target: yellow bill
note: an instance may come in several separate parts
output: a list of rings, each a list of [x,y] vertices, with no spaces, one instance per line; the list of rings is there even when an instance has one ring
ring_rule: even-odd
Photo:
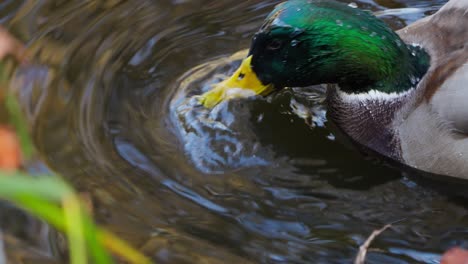
[[[236,98],[241,98],[250,95],[267,95],[273,91],[273,85],[263,85],[253,70],[252,71],[251,65],[252,55],[243,60],[240,66],[229,79],[226,80],[215,85],[213,89],[203,94],[200,99],[200,103],[207,108],[211,108],[224,101]]]

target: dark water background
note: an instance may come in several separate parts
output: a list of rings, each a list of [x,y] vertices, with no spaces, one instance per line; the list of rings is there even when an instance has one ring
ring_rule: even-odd
[[[79,189],[92,195],[97,220],[161,263],[350,263],[371,231],[391,222],[395,225],[377,238],[368,257],[368,263],[437,263],[443,251],[456,245],[468,247],[468,209],[465,201],[456,200],[414,183],[411,176],[369,160],[336,139],[326,120],[322,88],[289,90],[268,99],[257,98],[230,102],[219,106],[211,112],[193,106],[193,97],[234,69],[243,55],[229,56],[248,47],[251,37],[277,1],[140,0],[128,1],[37,0],[33,1],[5,0],[0,3],[0,22],[7,25],[26,42],[35,56],[35,64],[19,70],[13,83],[33,128],[33,136],[46,163],[62,174]],[[373,10],[396,30],[434,12],[446,1],[440,0],[360,0],[355,2],[359,7]],[[48,242],[57,256],[55,239],[51,238]]]

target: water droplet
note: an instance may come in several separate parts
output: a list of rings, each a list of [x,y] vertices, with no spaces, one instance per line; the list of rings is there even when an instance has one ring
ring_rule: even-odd
[[[374,37],[378,34],[376,32],[372,32],[370,35],[372,37]]]
[[[358,6],[356,3],[352,2],[348,4],[348,6],[353,8],[357,8]]]
[[[300,10],[301,12],[301,8],[297,8],[298,13]]]
[[[257,119],[257,123],[258,121],[259,123],[263,120],[264,116],[264,114],[260,114]]]
[[[297,46],[300,42],[300,41],[293,39],[295,40],[292,40],[290,44],[292,44],[290,45],[294,47]]]
[[[386,39],[386,36],[382,36],[381,39],[384,40]]]
[[[343,26],[343,22],[342,21],[338,19],[337,21],[336,19],[336,24],[340,26]]]

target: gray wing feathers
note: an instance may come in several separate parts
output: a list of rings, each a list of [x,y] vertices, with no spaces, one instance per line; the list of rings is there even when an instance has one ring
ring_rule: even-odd
[[[448,126],[456,131],[464,134],[468,134],[468,60],[464,65],[451,75],[442,85],[433,97],[431,101],[432,110],[439,115],[442,119],[446,121]]]
[[[468,0],[451,0],[442,8],[445,9],[455,8],[460,9],[466,9],[468,12]]]

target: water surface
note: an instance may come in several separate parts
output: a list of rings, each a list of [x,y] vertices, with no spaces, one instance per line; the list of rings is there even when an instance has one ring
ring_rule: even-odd
[[[210,112],[195,105],[193,97],[230,72],[236,67],[253,34],[278,1],[139,0],[129,1],[29,1],[7,0],[0,3],[0,22],[9,24],[36,55],[35,64],[22,68],[17,74],[14,84],[31,124],[38,148],[47,164],[61,173],[80,190],[92,194],[97,220],[161,263],[350,263],[355,256],[358,248],[372,231],[389,223],[395,224],[374,242],[367,263],[437,263],[442,252],[455,245],[468,247],[468,212],[466,204],[413,182],[411,176],[364,157],[337,138],[326,119],[326,108],[322,103],[324,90],[320,86],[309,89],[290,89],[269,98],[254,98],[221,104]],[[436,11],[445,1],[361,0],[355,2],[358,7],[372,10],[393,27],[398,29]],[[51,238],[52,248],[58,242]]]

